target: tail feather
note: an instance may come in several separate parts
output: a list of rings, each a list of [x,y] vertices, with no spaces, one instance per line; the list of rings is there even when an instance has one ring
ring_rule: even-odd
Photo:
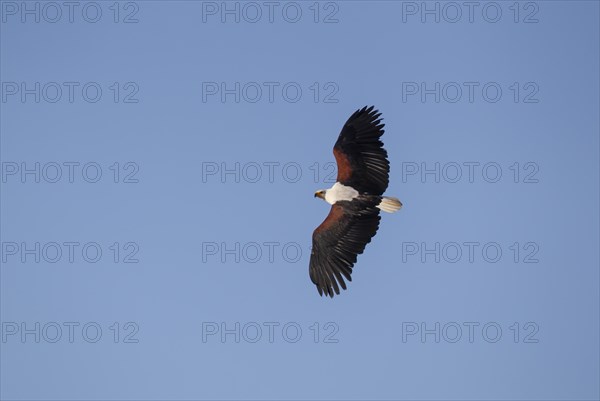
[[[383,211],[390,213],[393,213],[399,210],[402,206],[402,204],[399,199],[398,199],[394,197],[383,196],[381,201],[379,205],[377,207]]]

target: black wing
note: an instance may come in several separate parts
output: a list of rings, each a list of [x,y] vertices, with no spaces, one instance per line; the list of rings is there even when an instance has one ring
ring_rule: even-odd
[[[333,298],[334,292],[340,294],[339,286],[346,290],[345,278],[351,282],[352,268],[357,259],[357,255],[363,253],[366,245],[377,232],[380,219],[379,210],[376,206],[381,198],[373,195],[368,201],[357,199],[350,201],[340,201],[332,205],[329,215],[313,233],[313,237],[309,271],[311,280],[315,284],[320,295],[326,294]]]
[[[337,181],[344,185],[352,187],[361,193],[366,193],[374,195],[382,195],[388,187],[390,167],[386,152],[380,139],[384,132],[380,117],[381,113],[372,106],[360,109],[353,113],[342,129],[333,149],[338,168]]]

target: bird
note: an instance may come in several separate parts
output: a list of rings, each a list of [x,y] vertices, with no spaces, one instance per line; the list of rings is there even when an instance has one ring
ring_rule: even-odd
[[[374,106],[366,106],[355,111],[345,123],[333,148],[333,152],[337,166],[337,180],[331,188],[316,191],[313,197],[322,199],[332,206],[325,220],[313,231],[311,253],[309,265],[309,275],[319,294],[333,297],[340,294],[340,288],[347,290],[345,280],[352,281],[352,269],[357,260],[357,255],[362,254],[366,246],[377,232],[380,221],[379,211],[391,213],[401,210],[402,204],[398,198],[383,195],[389,184],[390,164],[381,137],[384,132],[381,114]]]

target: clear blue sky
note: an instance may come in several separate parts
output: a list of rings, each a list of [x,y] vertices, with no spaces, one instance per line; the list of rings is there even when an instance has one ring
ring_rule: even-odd
[[[599,5],[596,1],[474,2],[472,7],[456,3],[375,1],[264,3],[168,1],[46,3],[1,1],[0,32],[1,281],[0,398],[10,399],[599,399]],[[391,163],[389,193],[405,203],[400,213],[383,216],[379,232],[358,260],[349,289],[334,299],[320,298],[308,276],[311,234],[330,209],[312,193],[332,185],[332,147],[344,121],[356,108],[373,104],[382,112],[386,125],[384,139]]]

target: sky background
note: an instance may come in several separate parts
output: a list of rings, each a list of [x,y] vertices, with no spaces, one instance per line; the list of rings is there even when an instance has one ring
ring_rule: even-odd
[[[59,3],[1,1],[0,48],[1,269],[0,398],[8,400],[91,399],[599,399],[599,4],[595,1],[474,2],[473,9],[459,3],[372,1],[242,3],[188,1],[74,2],[72,8]],[[332,147],[345,120],[357,107],[376,105],[386,124],[383,138],[391,164],[389,195],[400,197],[405,207],[397,214],[383,216],[379,232],[358,260],[349,289],[333,299],[320,298],[308,275],[311,235],[330,209],[312,193],[333,184]]]

